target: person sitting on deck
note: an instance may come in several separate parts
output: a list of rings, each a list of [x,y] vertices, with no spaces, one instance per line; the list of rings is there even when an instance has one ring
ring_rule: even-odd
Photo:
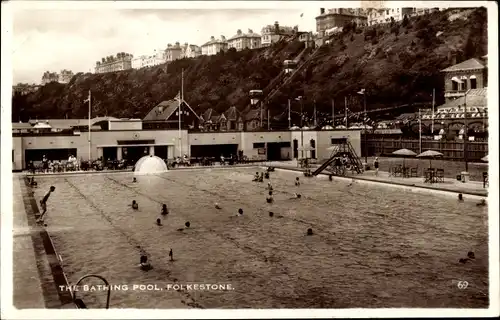
[[[272,203],[274,201],[273,196],[273,192],[271,191],[269,191],[269,194],[266,199],[267,203]]]
[[[34,177],[32,177],[30,181],[30,186],[33,187],[37,187],[37,182],[36,182]]]
[[[263,182],[264,178],[264,173],[261,172],[260,176],[259,177],[258,182]]]
[[[275,170],[275,168],[273,167],[268,167],[267,170],[267,172],[274,172]]]
[[[267,172],[264,173],[264,178],[267,179],[269,179],[269,173]]]
[[[166,204],[163,204],[162,207],[161,211],[161,215],[163,215],[164,216],[169,214],[169,211]]]
[[[294,193],[291,199],[300,199],[301,198],[301,194],[298,193]]]
[[[134,201],[133,199],[131,206],[134,210],[137,210],[138,208],[138,204],[135,199]]]
[[[487,204],[485,199],[483,199],[478,203],[475,205],[480,206],[486,206],[486,204]]]

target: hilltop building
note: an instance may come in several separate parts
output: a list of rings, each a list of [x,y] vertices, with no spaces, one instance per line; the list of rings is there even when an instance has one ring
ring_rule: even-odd
[[[200,47],[196,45],[185,43],[182,47],[181,58],[195,58],[201,55],[202,54],[201,47]]]
[[[23,83],[18,83],[18,84],[13,86],[13,95],[15,94],[24,95],[35,92],[41,87],[40,85]]]
[[[255,49],[261,47],[261,37],[259,34],[255,33],[250,29],[248,29],[248,33],[244,33],[238,29],[236,34],[228,40],[228,48],[234,48],[238,51],[248,48],[249,49]]]
[[[99,61],[96,62],[95,73],[103,73],[120,71],[130,69],[132,68],[132,63],[133,55],[125,52],[121,52],[114,56],[110,56],[104,57]]]
[[[65,69],[63,70],[62,70],[59,76],[59,82],[62,83],[69,83],[72,78],[73,78],[74,74],[71,70],[67,70]]]
[[[213,36],[211,36],[211,40],[201,46],[202,55],[214,55],[220,52],[221,51],[226,51],[228,48],[228,43],[225,37],[222,35],[220,39],[217,39]]]
[[[182,58],[182,47],[181,47],[179,42],[177,42],[173,45],[169,43],[165,51],[165,57],[167,62],[171,62],[178,59]]]
[[[152,55],[146,56],[148,55],[144,55],[137,57],[136,57],[131,60],[131,67],[135,69],[139,69],[145,67],[150,67],[162,64],[166,62],[166,55],[165,50],[155,49]]]
[[[45,85],[52,82],[59,82],[59,76],[57,72],[53,72],[47,71],[43,74],[41,82],[42,85]]]
[[[368,23],[370,26],[379,24],[390,23],[394,18],[394,21],[402,21],[405,15],[409,17],[416,14],[415,8],[391,8],[377,9],[367,9],[367,13]]]
[[[325,10],[325,8],[320,8],[320,15],[316,17],[316,30],[318,34],[319,42],[318,44],[323,44],[326,37],[336,32],[340,32],[346,23],[350,23],[355,22],[357,26],[363,26],[367,25],[367,18],[362,9],[356,8],[337,8]]]
[[[298,31],[298,26],[293,27],[285,26],[280,26],[278,20],[272,25],[268,25],[263,27],[261,31],[261,46],[266,47],[271,45],[277,42],[283,38],[281,37],[291,36],[295,35]]]

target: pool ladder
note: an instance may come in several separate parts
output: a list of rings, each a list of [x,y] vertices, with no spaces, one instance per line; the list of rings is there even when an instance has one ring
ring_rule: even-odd
[[[81,281],[87,278],[94,277],[99,279],[103,281],[108,288],[107,298],[106,305],[106,309],[109,309],[110,297],[111,289],[108,287],[110,286],[108,281],[103,277],[98,275],[92,274],[88,274],[79,279],[75,286],[77,288]],[[86,305],[83,301],[83,300],[76,297],[77,291],[78,290],[73,290],[72,297],[74,303],[78,309],[88,309]]]

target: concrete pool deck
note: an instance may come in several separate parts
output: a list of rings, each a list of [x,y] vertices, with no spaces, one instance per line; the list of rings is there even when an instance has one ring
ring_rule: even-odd
[[[48,308],[74,308],[70,292],[57,290],[59,285],[67,285],[67,281],[58,260],[51,238],[46,230],[37,226],[35,220],[35,214],[39,213],[35,199],[28,189],[22,176],[19,176],[13,179],[13,199],[14,207],[13,238],[13,281],[14,285],[13,300],[14,306],[19,309]]]
[[[379,183],[411,187],[457,193],[461,193],[465,195],[471,195],[481,197],[488,197],[488,188],[483,188],[483,183],[476,181],[469,181],[465,183],[449,178],[444,178],[444,182],[430,184],[424,182],[424,177],[403,178],[390,176],[388,172],[380,171],[379,172],[378,176],[375,176],[375,171],[371,170],[360,174],[354,174],[348,173],[345,177],[333,176],[336,178],[353,179]],[[296,161],[289,161],[287,162],[269,162],[268,165],[281,169],[304,172],[304,169],[298,167]],[[322,175],[328,175],[328,173],[323,170]]]

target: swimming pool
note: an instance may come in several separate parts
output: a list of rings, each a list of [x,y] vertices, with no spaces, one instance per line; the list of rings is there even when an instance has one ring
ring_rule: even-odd
[[[275,202],[269,205],[265,200],[267,179],[262,183],[251,182],[256,168],[178,170],[155,176],[141,176],[132,184],[132,173],[121,173],[39,177],[35,195],[38,202],[51,184],[57,188],[48,203],[48,230],[63,261],[63,268],[71,284],[88,273],[101,274],[113,285],[128,286],[128,290],[114,290],[111,294],[111,308],[353,308],[360,307],[387,308],[391,307],[478,308],[488,307],[488,252],[487,207],[476,207],[476,201],[468,200],[460,203],[453,197],[430,193],[417,193],[396,187],[337,179],[330,181],[325,177],[306,178],[298,173],[278,170],[271,173]],[[228,290],[176,290],[166,286],[173,283],[186,284],[190,283],[232,285]],[[89,307],[104,307],[105,292],[78,292]],[[143,272],[138,268],[140,247],[146,251],[154,267],[150,272]],[[161,226],[155,225],[163,202],[169,206],[170,213]],[[475,252],[476,260],[465,264],[457,262],[470,251]],[[137,284],[157,285],[154,290],[131,290]],[[133,199],[139,203],[139,211],[132,210],[129,205]],[[298,190],[304,197],[299,200],[288,199]],[[467,281],[468,287],[463,290],[457,288],[458,281]],[[296,175],[301,178],[301,187],[293,186]],[[179,232],[186,221],[190,221],[191,228]],[[233,217],[239,208],[244,210],[243,217]],[[307,228],[313,228],[314,236],[305,236]],[[168,254],[172,248],[175,261],[170,261]],[[221,211],[214,207],[215,201],[221,205]],[[269,211],[274,211],[275,217],[269,217]]]

